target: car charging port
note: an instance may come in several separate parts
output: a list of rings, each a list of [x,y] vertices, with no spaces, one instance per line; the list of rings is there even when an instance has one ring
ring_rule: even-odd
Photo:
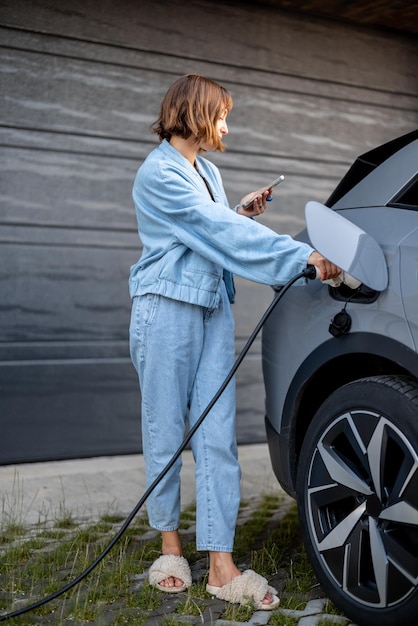
[[[380,292],[372,289],[363,284],[359,287],[355,289],[350,288],[346,284],[342,283],[340,286],[336,287],[329,285],[329,291],[330,297],[339,302],[347,302],[363,304],[370,304],[376,301],[379,296]]]

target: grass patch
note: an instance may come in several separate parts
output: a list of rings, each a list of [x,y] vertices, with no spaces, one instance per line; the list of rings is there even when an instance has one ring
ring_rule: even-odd
[[[38,624],[56,626],[72,623],[76,626],[88,623],[141,626],[167,599],[167,595],[150,586],[144,573],[152,562],[160,555],[161,540],[157,534],[142,538],[149,529],[144,515],[137,517],[103,561],[78,585],[61,596],[31,612],[7,621],[11,626]],[[29,533],[14,520],[2,530],[0,569],[0,611],[9,612],[56,592],[80,575],[98,557],[124,521],[120,516],[107,515],[97,522],[78,525],[71,514],[63,508],[59,518],[48,524],[44,522]],[[286,514],[278,515],[276,511],[287,501],[281,496],[265,496],[245,518],[247,503],[242,503],[242,520],[237,527],[234,557],[240,569],[251,568],[265,576],[277,587],[282,598],[281,607],[301,610],[317,582],[306,556],[300,537],[296,506],[292,505]],[[175,596],[175,606],[163,621],[164,626],[188,624],[193,616],[201,621],[208,602],[212,601],[205,588],[207,577],[203,572],[201,579],[192,586],[188,593]],[[196,564],[205,571],[205,558],[208,564],[208,555],[196,552],[194,534],[186,530],[194,524],[196,512],[194,505],[182,512],[182,525],[185,529],[184,554],[192,566]],[[254,610],[251,606],[242,607],[226,603],[219,619],[242,622],[249,621]],[[269,622],[270,626],[291,626],[298,622],[278,611],[273,611]],[[333,613],[334,609],[330,602],[327,612]]]
[[[235,605],[227,603],[225,611],[222,616],[222,619],[227,621],[246,622],[250,619],[255,609],[251,605],[243,606]]]
[[[201,600],[197,600],[189,595],[184,602],[179,602],[176,607],[175,612],[179,614],[194,616],[198,616],[202,617],[203,613],[205,609],[205,602]]]
[[[298,619],[284,614],[276,612],[272,616],[269,621],[269,626],[297,626],[298,622]]]
[[[324,608],[324,613],[328,614],[329,615],[334,615],[342,617],[344,616],[344,613],[339,609],[329,600],[328,599]]]

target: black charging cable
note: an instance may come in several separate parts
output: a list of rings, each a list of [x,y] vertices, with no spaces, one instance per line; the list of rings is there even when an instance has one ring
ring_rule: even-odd
[[[126,519],[122,526],[99,556],[78,576],[63,587],[55,592],[27,606],[10,613],[0,615],[0,622],[13,618],[38,608],[62,595],[77,585],[91,573],[112,549],[122,536],[146,501],[151,493],[170,470],[186,447],[194,434],[218,400],[233,377],[261,329],[277,304],[291,286],[298,280],[302,278],[316,279],[316,266],[308,265],[303,271],[295,275],[282,287],[277,292],[272,302],[266,310],[241,351],[224,381],[193,427],[188,432],[181,445],[168,463],[148,488]]]

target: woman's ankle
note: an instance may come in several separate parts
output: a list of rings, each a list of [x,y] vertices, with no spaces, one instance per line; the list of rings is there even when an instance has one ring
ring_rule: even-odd
[[[216,586],[222,586],[230,582],[232,579],[241,574],[234,562],[231,553],[221,552],[209,552],[210,564],[208,580],[209,584]]]
[[[182,556],[183,552],[182,547],[182,542],[178,530],[172,531],[165,531],[161,532],[162,544],[162,554],[172,555],[177,556]]]

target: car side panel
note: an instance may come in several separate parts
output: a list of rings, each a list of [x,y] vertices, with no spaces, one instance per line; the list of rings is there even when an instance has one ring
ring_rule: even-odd
[[[406,320],[409,327],[416,352],[418,348],[418,225],[417,228],[413,231],[401,242],[400,249],[400,277],[401,291],[404,307]]]
[[[295,485],[298,455],[307,425],[319,406],[334,390],[352,380],[384,372],[383,360],[387,363],[390,354],[391,364],[389,371],[396,373],[408,374],[418,380],[418,359],[415,351],[389,337],[373,334],[360,332],[346,335],[337,341],[331,339],[321,345],[308,356],[295,373],[284,399],[279,428],[277,428],[277,415],[268,411],[275,411],[274,400],[278,401],[280,390],[276,384],[276,390],[270,388],[267,393],[273,401],[266,405],[266,423],[272,467],[281,485],[290,495],[295,496]]]

